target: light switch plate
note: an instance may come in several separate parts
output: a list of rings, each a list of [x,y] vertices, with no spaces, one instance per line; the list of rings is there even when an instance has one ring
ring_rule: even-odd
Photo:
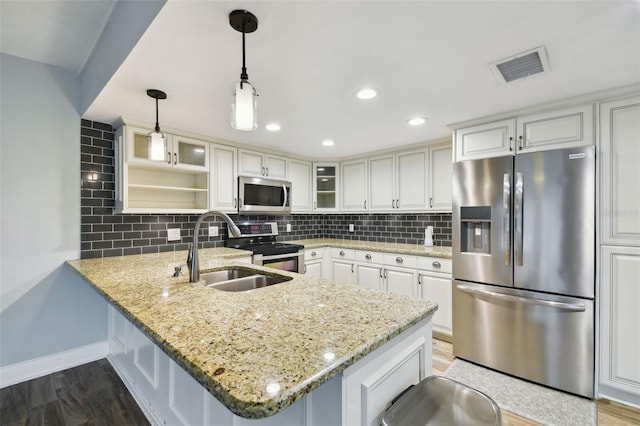
[[[292,229],[291,224],[286,224],[286,232],[291,232]]]
[[[168,228],[167,231],[167,241],[177,241],[181,239],[180,232],[180,228]]]
[[[349,224],[349,232],[354,232],[354,224]]]
[[[215,237],[219,235],[218,226],[209,226],[208,231],[209,238],[210,237]]]

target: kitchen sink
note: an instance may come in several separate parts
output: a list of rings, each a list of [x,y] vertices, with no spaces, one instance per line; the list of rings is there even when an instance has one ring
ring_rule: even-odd
[[[241,292],[269,286],[291,280],[291,277],[280,275],[267,275],[255,270],[248,269],[248,268],[234,267],[200,274],[200,278],[205,281],[205,286],[219,290],[233,292]]]

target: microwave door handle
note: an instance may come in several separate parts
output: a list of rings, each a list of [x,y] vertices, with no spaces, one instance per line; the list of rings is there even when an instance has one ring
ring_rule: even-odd
[[[511,249],[510,240],[510,220],[511,222],[510,213],[510,199],[511,195],[510,174],[505,173],[503,177],[503,236],[504,258],[504,264],[508,266],[510,263],[510,253]]]
[[[288,203],[288,192],[285,184],[283,184],[282,187],[283,187],[284,195],[284,202],[282,207],[285,209]]]
[[[523,189],[523,173],[519,172],[516,173],[515,194],[515,205],[514,209],[515,221],[515,261],[516,265],[523,266]]]

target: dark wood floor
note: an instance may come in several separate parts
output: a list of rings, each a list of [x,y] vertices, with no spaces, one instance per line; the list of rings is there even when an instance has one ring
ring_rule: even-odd
[[[0,390],[0,425],[7,425],[66,425],[70,426],[83,425],[150,425],[131,395],[106,359],[97,361],[4,388]]]

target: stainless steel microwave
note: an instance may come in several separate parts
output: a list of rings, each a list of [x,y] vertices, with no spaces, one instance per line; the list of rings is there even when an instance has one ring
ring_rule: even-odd
[[[291,182],[278,180],[244,176],[239,176],[238,192],[238,212],[241,214],[287,214],[291,213]]]

